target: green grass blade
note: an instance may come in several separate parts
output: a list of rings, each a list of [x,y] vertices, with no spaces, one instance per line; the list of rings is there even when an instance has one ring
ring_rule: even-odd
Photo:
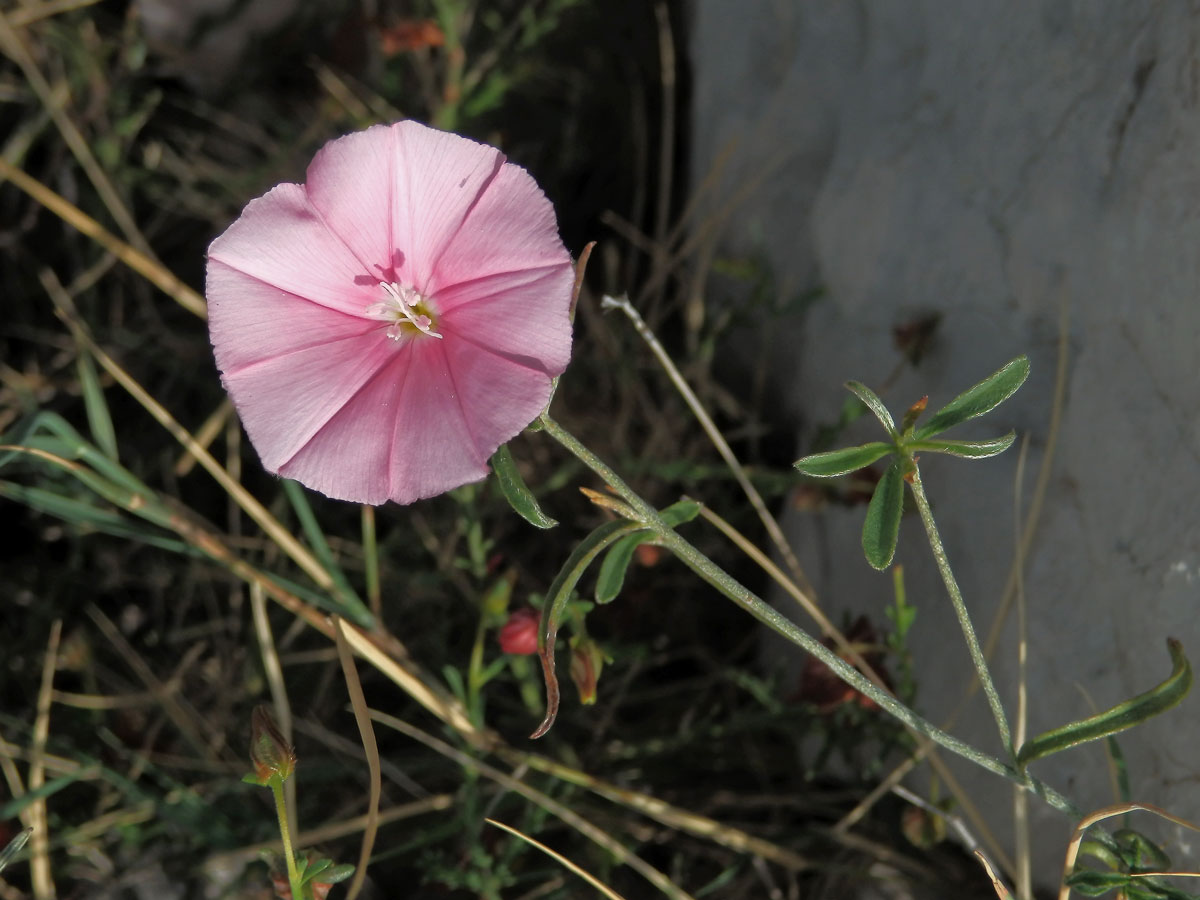
[[[96,445],[104,455],[115,462],[118,458],[116,435],[109,409],[91,356],[86,350],[81,349],[77,361],[77,368],[90,432]]]
[[[185,542],[149,530],[125,518],[114,510],[102,508],[84,500],[66,496],[47,489],[0,480],[0,496],[27,506],[32,509],[62,520],[78,528],[107,534],[193,557],[205,558],[205,554]]]
[[[96,775],[97,769],[88,767],[79,769],[69,774],[60,776],[47,782],[40,787],[12,799],[0,807],[0,819],[8,819],[17,817],[33,802],[47,798],[78,781],[82,779],[89,779]]]
[[[2,872],[12,860],[21,850],[27,842],[33,831],[33,827],[26,827],[21,832],[14,836],[0,853],[0,872]]]
[[[1029,359],[1023,355],[1011,361],[999,370],[957,397],[935,414],[931,420],[913,434],[916,440],[921,441],[940,433],[953,426],[990,411],[1012,395],[1025,382],[1030,370]]]
[[[891,564],[897,544],[899,527],[903,505],[903,480],[900,461],[896,460],[889,467],[876,486],[869,505],[862,533],[862,547],[867,560],[872,567],[881,571]]]
[[[346,613],[351,620],[373,622],[374,618],[368,608],[351,585],[343,570],[337,562],[320,525],[307,499],[304,488],[296,482],[286,478],[281,480],[286,494],[296,514],[307,541],[315,556],[331,577],[337,590],[339,600],[344,604]]]

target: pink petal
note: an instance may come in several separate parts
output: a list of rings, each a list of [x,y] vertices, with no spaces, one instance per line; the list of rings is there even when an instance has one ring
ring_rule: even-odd
[[[232,397],[252,442],[267,470],[276,473],[303,448],[379,374],[393,364],[403,348],[382,336],[377,327],[368,332],[309,345],[295,351],[223,372],[223,381]]]
[[[504,164],[504,156],[496,149],[455,135],[430,129],[411,120],[394,124],[389,131],[396,147],[392,183],[391,225],[394,248],[402,253],[401,280],[425,295],[430,293],[439,259],[481,196],[485,195]]]
[[[206,294],[208,299],[209,327],[219,370],[227,373],[255,363],[303,350],[311,346],[384,329],[383,323],[348,315],[317,304],[302,301],[297,296],[266,284],[211,258],[207,270]]]
[[[460,229],[453,235],[438,258],[436,273],[428,285],[430,293],[439,293],[442,289],[488,276],[556,266],[571,267],[571,260],[559,237],[553,207],[532,178],[524,169],[512,164],[506,164],[478,200]]]
[[[329,308],[353,315],[361,315],[367,306],[379,299],[378,279],[371,276],[371,269],[331,230],[309,200],[303,186],[282,183],[262,197],[251,201],[238,219],[209,246],[208,259],[219,262],[256,280]]]
[[[543,371],[530,366],[526,360],[514,359],[466,341],[447,338],[439,349],[443,352],[446,366],[451,374],[457,404],[471,441],[482,460],[486,460],[502,444],[514,437],[544,409],[550,398],[551,377]]]
[[[335,232],[382,276],[378,280],[398,281],[425,293],[440,256],[472,208],[504,165],[504,156],[494,148],[411,121],[403,121],[390,126],[378,126],[330,142],[317,155],[308,168],[306,186],[312,202]],[[395,269],[384,279],[382,269]]]
[[[468,406],[465,392],[477,387],[452,370],[445,353],[446,341],[422,341],[419,355],[401,397],[395,425],[390,469],[391,497],[402,504],[438,494],[463,484],[480,480],[488,474],[487,460],[498,444],[489,447],[490,433],[480,436],[481,423],[472,420],[474,409]]]
[[[524,360],[529,367],[553,376],[561,375],[569,361],[571,334],[569,303],[575,276],[568,262],[548,268],[492,276],[442,291],[436,296],[442,315],[439,326],[452,344],[458,344],[458,337],[473,344],[478,352],[501,354]]]
[[[400,280],[408,271],[407,265],[399,265],[401,258],[411,255],[411,248],[407,248],[398,256],[392,225],[392,204],[396,181],[403,166],[397,152],[393,127],[379,125],[329,142],[316,155],[307,169],[305,189],[313,206],[319,210],[326,223],[365,265],[377,282]]]
[[[410,343],[399,348],[398,352],[280,468],[279,473],[333,498],[371,504],[379,504],[396,498],[389,481],[389,468],[395,455],[393,434],[402,405],[400,401],[413,372],[416,344]],[[419,495],[428,497],[447,488]],[[411,496],[400,502],[410,502],[418,497]]]

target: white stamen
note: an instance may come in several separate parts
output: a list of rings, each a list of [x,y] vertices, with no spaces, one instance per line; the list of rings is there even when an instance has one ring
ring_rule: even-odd
[[[413,288],[392,283],[380,282],[379,285],[387,295],[386,299],[368,307],[365,312],[368,316],[392,323],[387,332],[388,338],[399,341],[406,335],[405,324],[410,325],[422,333],[441,340],[442,335],[432,330],[432,319],[427,315],[416,310],[418,305],[427,302],[425,298]]]

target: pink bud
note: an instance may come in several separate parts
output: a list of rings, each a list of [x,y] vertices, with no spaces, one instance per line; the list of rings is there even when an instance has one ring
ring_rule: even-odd
[[[512,612],[507,622],[498,633],[498,639],[501,650],[506,653],[517,655],[530,655],[538,652],[538,637],[541,615],[538,611],[528,607],[523,607]]]

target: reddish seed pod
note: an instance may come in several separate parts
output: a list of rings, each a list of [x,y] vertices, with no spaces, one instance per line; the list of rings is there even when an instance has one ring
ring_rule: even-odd
[[[523,607],[512,612],[507,622],[498,632],[498,642],[503,652],[515,655],[530,655],[538,652],[538,633],[541,616],[538,611],[528,607]]]

